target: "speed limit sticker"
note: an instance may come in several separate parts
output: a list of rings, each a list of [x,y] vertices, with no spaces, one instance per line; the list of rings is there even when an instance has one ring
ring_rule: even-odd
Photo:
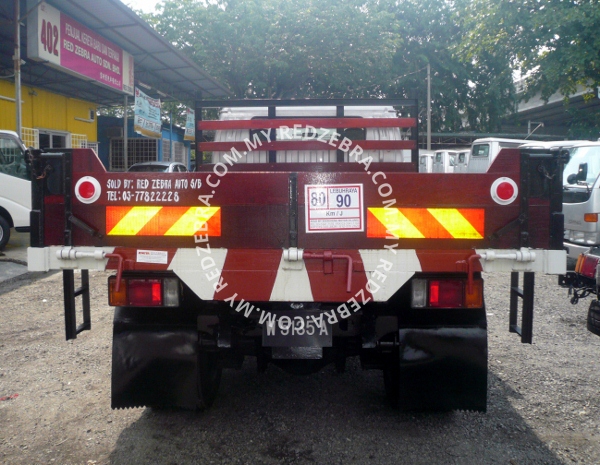
[[[305,185],[305,209],[306,233],[327,232],[357,232],[364,231],[363,196],[363,184],[336,184],[332,185]]]

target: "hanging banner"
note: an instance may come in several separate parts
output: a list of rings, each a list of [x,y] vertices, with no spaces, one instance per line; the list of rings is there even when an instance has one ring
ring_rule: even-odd
[[[134,71],[133,56],[95,32],[81,24],[45,2],[38,4],[28,16],[27,21],[27,53],[29,58],[42,61],[59,70],[81,78],[91,79],[93,82],[127,94],[133,95]]]
[[[186,124],[185,129],[184,140],[195,141],[195,111],[189,108],[186,108]]]
[[[161,138],[161,119],[160,117],[161,103],[159,99],[153,99],[140,90],[139,88],[135,87],[135,102],[134,125],[134,131],[139,134],[149,137],[157,138]]]

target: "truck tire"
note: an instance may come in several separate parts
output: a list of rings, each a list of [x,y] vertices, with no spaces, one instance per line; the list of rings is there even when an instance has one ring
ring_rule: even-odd
[[[599,336],[600,336],[600,302],[597,300],[593,300],[590,305],[588,312],[587,323],[587,329],[591,332]]]
[[[3,250],[8,242],[10,237],[10,226],[8,222],[4,217],[0,216],[0,250]]]

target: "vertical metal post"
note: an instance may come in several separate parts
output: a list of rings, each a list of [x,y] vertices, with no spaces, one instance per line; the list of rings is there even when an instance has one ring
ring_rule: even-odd
[[[75,339],[77,334],[75,301],[74,278],[74,270],[63,270],[64,307],[65,313],[65,334],[67,340]]]
[[[520,235],[519,239],[520,243],[520,247],[529,247],[529,230],[528,232],[529,224],[529,201],[531,181],[530,178],[530,168],[531,158],[529,154],[521,152],[520,177]]]
[[[518,328],[517,324],[518,318],[517,314],[518,312],[519,285],[519,272],[511,272],[510,291],[510,298],[509,321],[509,332],[518,332]]]
[[[415,118],[415,126],[414,130],[411,130],[411,134],[410,139],[414,141],[414,147],[411,152],[411,162],[413,165],[415,172],[418,172],[419,164],[419,112],[418,101],[415,101],[414,108],[413,106],[414,115],[412,111],[410,116]]]
[[[173,148],[173,114],[171,110],[169,115],[170,119],[170,140],[169,138],[170,143],[169,147],[170,153],[170,160],[171,162],[175,161],[174,157]],[[164,159],[164,155],[163,153],[163,157]]]
[[[343,105],[339,105],[337,106],[336,107],[336,117],[339,118],[343,118],[345,115],[344,111],[344,107]],[[344,162],[344,153],[343,151],[338,149],[336,152],[336,161],[341,163]],[[337,128],[336,130],[339,135],[341,136],[340,132],[344,129],[342,128]]]
[[[15,84],[15,97],[16,119],[16,131],[20,138],[22,135],[22,113],[21,80],[21,52],[20,29],[20,0],[14,0],[14,14],[15,28],[14,35],[15,33],[14,42],[14,62]]]
[[[268,109],[268,118],[271,119],[275,119],[276,117],[276,107],[274,106],[269,106]],[[270,163],[276,163],[276,151],[274,150],[269,150],[268,154],[269,162]],[[271,141],[275,141],[276,139],[276,131],[272,131],[271,134]]]
[[[126,93],[124,96],[124,117],[123,140],[123,153],[124,167],[124,171],[127,171],[128,167],[128,120],[127,116],[128,102],[128,96]]]
[[[298,213],[297,190],[297,173],[290,173],[289,180],[289,247],[297,247],[298,243]]]
[[[522,324],[521,342],[532,344],[533,324],[534,294],[534,288],[535,276],[534,272],[524,272],[523,295]]]
[[[202,107],[200,106],[198,101],[195,102],[195,168],[197,172],[203,161],[203,153],[200,148],[202,140],[202,131],[199,126],[202,119]]]
[[[431,150],[431,83],[430,64],[427,64],[427,150]]]

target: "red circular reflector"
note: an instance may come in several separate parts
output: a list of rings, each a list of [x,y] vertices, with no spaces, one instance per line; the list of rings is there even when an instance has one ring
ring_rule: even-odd
[[[506,201],[510,200],[513,196],[515,191],[514,192],[514,187],[511,183],[507,182],[502,182],[497,186],[496,191],[496,193],[499,199]]]
[[[85,199],[89,199],[93,197],[95,193],[95,186],[89,181],[83,181],[79,186],[79,193],[81,197]]]

